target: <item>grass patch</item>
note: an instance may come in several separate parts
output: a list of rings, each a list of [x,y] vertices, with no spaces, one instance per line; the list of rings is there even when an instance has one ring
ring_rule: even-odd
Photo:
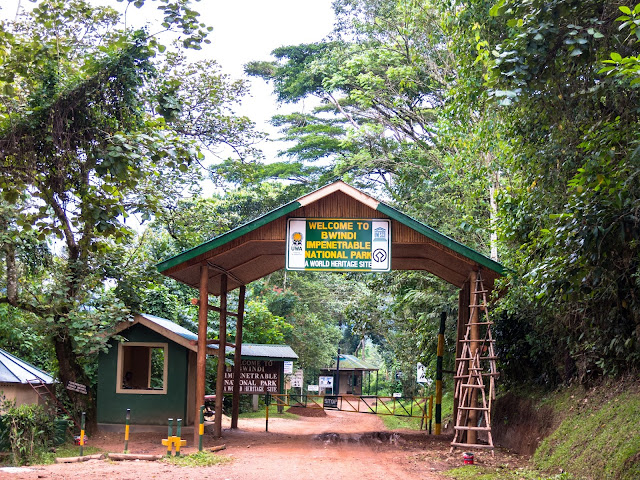
[[[55,458],[63,458],[79,456],[79,446],[69,443],[56,447],[55,452],[40,449],[35,451],[33,456],[29,460],[28,465],[47,465],[55,463]],[[83,452],[84,455],[90,455],[102,452],[98,447],[85,446]],[[4,465],[7,466],[12,464],[12,455],[8,455],[1,459],[0,460],[0,465]]]
[[[299,419],[299,416],[291,413],[286,412],[287,407],[285,405],[283,413],[278,413],[276,405],[273,404],[269,406],[269,418],[281,418],[286,419],[295,420]],[[239,414],[239,418],[265,418],[266,413],[264,406],[255,412],[246,412]]]
[[[541,474],[532,470],[526,469],[507,470],[500,467],[496,468],[492,468],[473,465],[468,465],[450,470],[443,474],[457,480],[548,480],[571,480],[572,477],[565,473],[549,476]]]
[[[379,415],[383,422],[386,428],[391,430],[400,429],[420,430],[421,418],[415,417],[410,417],[387,415]],[[442,411],[441,418],[442,424],[446,423],[452,418],[453,406],[453,396],[449,393],[443,395],[442,400]],[[434,397],[432,429],[435,429],[435,397]],[[419,414],[421,407],[422,406],[414,405],[413,412]],[[428,420],[426,420],[427,424],[423,426],[423,429],[428,428]],[[399,408],[395,408],[398,413],[403,411]],[[380,407],[379,411],[384,411],[384,409]],[[406,408],[409,409],[408,405]]]
[[[403,429],[420,430],[420,425],[421,419],[414,417],[404,417],[388,415],[378,415],[383,422],[386,428],[390,430]]]
[[[565,418],[557,429],[541,443],[533,458],[535,467],[545,470],[561,467],[580,478],[603,480],[637,480],[640,476],[640,429],[637,422],[640,417],[640,396],[635,388],[602,402],[602,393],[607,393],[605,387],[583,398],[571,398],[570,408],[573,412]],[[601,400],[602,405],[592,405]]]
[[[164,458],[163,461],[173,465],[185,467],[207,467],[227,463],[231,461],[231,458],[214,454],[210,452],[203,451],[187,455],[173,456]]]

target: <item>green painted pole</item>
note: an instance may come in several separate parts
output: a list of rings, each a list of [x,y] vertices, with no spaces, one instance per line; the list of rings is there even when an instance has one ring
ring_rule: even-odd
[[[131,410],[127,408],[126,412],[125,421],[125,436],[124,453],[128,453],[129,434],[130,430],[130,424]]]
[[[85,435],[85,425],[86,413],[82,411],[81,418],[81,428],[79,446],[80,444],[80,449],[79,456],[83,456],[84,439]]]
[[[173,418],[169,418],[168,421],[167,451],[167,456],[171,456],[172,450],[172,444],[171,440],[173,435]]]
[[[181,433],[182,419],[178,417],[177,422],[177,427],[176,434],[177,440],[175,446],[176,452],[176,456],[180,456]]]
[[[200,407],[200,414],[199,435],[198,450],[201,451],[203,450],[203,445],[204,423],[204,412],[205,406],[203,405],[201,406]]]
[[[435,435],[441,435],[441,414],[442,392],[443,364],[444,342],[444,337],[446,317],[446,313],[442,311],[440,319],[440,326],[438,335],[437,352],[436,375],[436,387],[435,410]]]

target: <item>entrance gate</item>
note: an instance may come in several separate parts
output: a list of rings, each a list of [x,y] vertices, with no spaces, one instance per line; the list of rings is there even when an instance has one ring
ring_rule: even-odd
[[[348,185],[340,181],[324,187],[261,217],[183,253],[158,264],[158,271],[199,290],[198,340],[196,392],[194,402],[197,410],[204,402],[206,353],[207,344],[218,344],[218,379],[224,379],[224,360],[226,348],[226,319],[228,315],[236,315],[235,368],[240,366],[245,289],[247,284],[285,267],[288,244],[298,252],[305,237],[299,228],[290,240],[287,235],[287,226],[290,220],[314,219],[319,222],[341,219],[347,222],[363,221],[382,234],[385,228],[389,231],[390,251],[370,251],[371,260],[368,266],[366,256],[357,257],[367,247],[353,241],[349,248],[356,251],[352,261],[343,254],[335,255],[336,265],[363,268],[383,265],[393,270],[425,270],[460,288],[457,330],[456,364],[462,373],[456,372],[454,410],[456,441],[452,446],[475,445],[479,426],[490,433],[490,415],[482,413],[484,424],[478,426],[478,412],[488,412],[489,405],[478,405],[478,392],[483,399],[495,383],[497,372],[493,366],[485,371],[486,358],[496,356],[484,354],[484,347],[492,344],[492,339],[479,337],[491,325],[479,321],[479,312],[487,309],[486,301],[495,281],[506,270],[500,264]],[[220,313],[219,341],[207,339],[207,316],[209,309]],[[223,382],[219,381],[216,387],[216,412],[214,432],[218,437],[222,435],[222,410]],[[239,371],[234,376],[232,419],[232,428],[237,428],[239,397]],[[239,288],[238,313],[227,311],[227,293]],[[209,293],[220,297],[220,307],[211,306],[208,302]],[[477,290],[478,275],[482,277],[482,290]],[[317,265],[332,267],[332,263],[325,264],[323,257]],[[316,239],[310,234],[311,241],[322,242],[323,238]],[[294,263],[291,269],[300,269],[300,263]],[[372,234],[371,245],[376,241],[376,234]],[[459,412],[470,412],[461,416]]]

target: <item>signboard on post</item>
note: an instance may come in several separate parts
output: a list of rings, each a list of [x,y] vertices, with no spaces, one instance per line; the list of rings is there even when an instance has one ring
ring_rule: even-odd
[[[302,388],[303,384],[303,370],[299,368],[291,377],[291,387],[294,388]]]
[[[429,380],[426,376],[426,367],[418,361],[417,365],[416,378],[417,383],[429,383]]]
[[[333,376],[320,376],[319,379],[319,388],[322,389],[332,389],[333,391]]]
[[[307,391],[312,392],[319,392],[319,385],[308,385],[307,387]]]
[[[391,270],[391,221],[387,219],[318,219],[294,218],[288,220],[287,227],[286,262],[286,270],[386,272]]]
[[[284,361],[284,372],[282,372],[286,375],[289,375],[293,373],[293,361]]]

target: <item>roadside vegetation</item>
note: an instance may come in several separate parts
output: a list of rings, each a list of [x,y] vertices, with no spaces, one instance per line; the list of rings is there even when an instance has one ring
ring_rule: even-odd
[[[60,388],[59,395],[71,413],[87,412],[87,430],[96,427],[97,360],[116,324],[141,311],[169,319],[193,331],[198,310],[190,301],[198,292],[157,272],[156,264],[340,178],[508,268],[492,310],[502,389],[553,391],[572,385],[589,386],[639,373],[640,339],[640,8],[635,2],[595,0],[558,1],[336,0],[334,32],[317,42],[279,47],[267,58],[248,63],[245,74],[266,80],[292,113],[271,118],[287,143],[277,157],[266,159],[255,146],[264,136],[247,117],[234,113],[248,91],[247,80],[232,80],[215,61],[191,62],[187,51],[207,49],[209,32],[188,0],[134,1],[141,14],[128,17],[113,9],[82,0],[34,0],[31,12],[0,22],[0,334],[3,349],[54,375],[61,386],[73,382],[88,386],[87,395]],[[438,318],[446,312],[444,370],[454,371],[459,290],[424,271],[396,271],[385,274],[294,272],[278,271],[247,286],[244,342],[290,344],[299,357],[294,368],[304,369],[304,385],[316,384],[321,369],[331,365],[338,351],[365,357],[379,368],[378,393],[414,396],[424,388],[416,383],[416,362],[426,365],[427,376],[435,378]],[[551,470],[563,461],[580,476],[582,464],[608,479],[637,472],[636,402],[632,394],[612,404],[586,400],[599,408],[566,421],[533,458],[537,467]],[[29,426],[18,439],[3,442],[16,464],[31,462],[43,437]],[[133,24],[157,6],[165,17],[162,29]],[[217,359],[208,359],[207,393],[214,393]],[[211,166],[206,154],[225,146],[233,152]],[[210,311],[208,329],[218,332],[219,318]],[[16,411],[1,420],[5,426],[24,417]],[[215,184],[214,194],[204,194],[204,181]],[[443,391],[453,391],[452,379],[445,375]],[[237,331],[232,319],[226,331],[231,339]],[[165,29],[163,39],[148,33]]]
[[[228,463],[233,459],[227,456],[218,455],[208,452],[203,451],[190,454],[163,458],[163,462],[178,466],[187,467],[205,467]]]

